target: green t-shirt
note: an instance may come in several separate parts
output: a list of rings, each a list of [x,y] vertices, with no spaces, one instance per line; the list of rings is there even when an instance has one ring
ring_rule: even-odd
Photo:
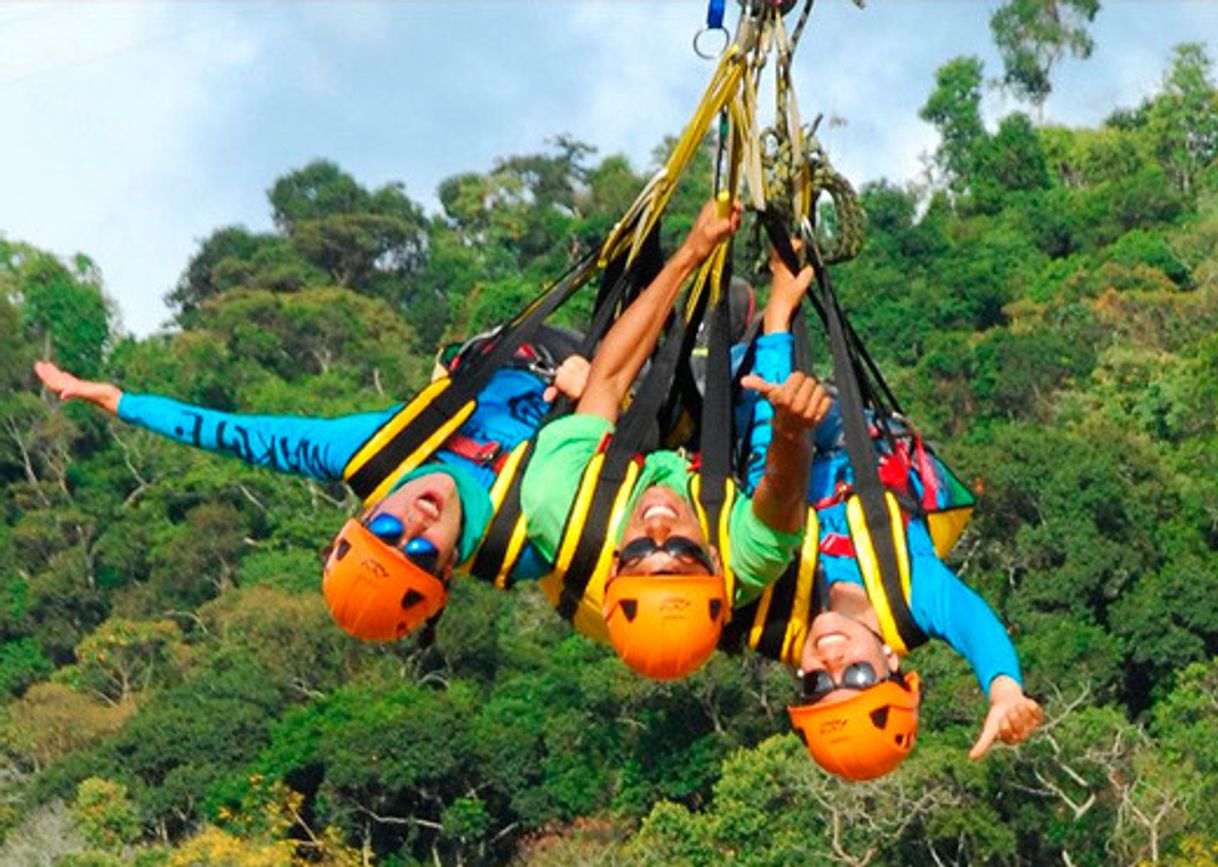
[[[606,435],[613,433],[614,425],[597,415],[573,414],[550,423],[541,430],[522,484],[522,507],[531,541],[550,562],[555,561],[565,525],[584,471]],[[748,604],[781,575],[801,541],[802,532],[788,533],[776,531],[765,524],[754,514],[751,498],[741,494],[736,497],[729,520],[731,543],[731,567],[737,577],[735,606]],[[631,511],[638,497],[653,485],[662,484],[687,496],[691,470],[688,461],[676,452],[660,451],[647,455],[628,506]]]

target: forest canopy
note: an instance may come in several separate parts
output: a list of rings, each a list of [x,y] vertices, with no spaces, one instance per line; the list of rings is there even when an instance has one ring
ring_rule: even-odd
[[[607,231],[646,180],[646,169],[568,137],[442,181],[434,214],[393,183],[370,189],[333,161],[317,160],[273,180],[266,194],[272,230],[220,226],[201,242],[168,295],[175,319],[166,332],[140,340],[121,333],[96,266],[0,237],[0,708],[2,861],[71,865],[536,863],[753,864],[1213,864],[1218,858],[1218,385],[1218,102],[1211,55],[1200,43],[1177,46],[1155,95],[1091,128],[1065,128],[1040,119],[1053,64],[1067,53],[1086,56],[1097,2],[1066,2],[1056,31],[1024,0],[993,22],[1009,87],[1033,108],[986,124],[980,111],[987,70],[975,56],[941,66],[920,115],[940,134],[929,179],[865,184],[866,247],[833,275],[851,319],[922,430],[982,498],[951,565],[1010,623],[1032,693],[1044,700],[1048,722],[1029,743],[970,764],[963,759],[984,701],[964,663],[939,647],[917,651],[926,689],[920,747],[897,775],[868,785],[845,785],[818,771],[789,730],[784,709],[796,690],[788,672],[754,657],[720,655],[690,679],[666,685],[634,678],[610,652],[573,634],[533,589],[504,594],[461,581],[432,644],[361,645],[332,626],[319,592],[319,549],[357,504],[341,487],[278,476],[178,446],[38,393],[30,365],[47,356],[73,372],[226,410],[334,415],[390,405],[425,383],[437,345],[499,325]],[[664,231],[670,242],[688,228],[708,186],[681,188]]]

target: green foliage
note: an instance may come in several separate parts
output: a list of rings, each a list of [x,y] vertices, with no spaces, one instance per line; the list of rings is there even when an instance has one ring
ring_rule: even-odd
[[[1163,92],[1152,102],[1148,114],[1148,127],[1155,143],[1155,152],[1177,188],[1186,195],[1193,193],[1199,173],[1218,158],[1218,94],[1211,79],[1213,64],[1202,43],[1187,43],[1176,46],[1172,67],[1164,81]]]
[[[954,189],[963,189],[971,175],[977,158],[976,149],[987,138],[980,114],[981,88],[983,80],[983,65],[977,57],[963,57],[950,61],[936,71],[936,87],[919,113],[920,118],[933,124],[939,131],[942,141],[935,155],[937,165]]]
[[[1100,0],[1008,0],[992,14],[990,21],[991,30],[1004,64],[1003,83],[1017,95],[1041,107],[1051,91],[1051,69],[1067,54],[1082,58],[1089,56],[1094,46],[1086,25],[1093,21],[1100,7]]]
[[[18,695],[30,684],[46,678],[53,670],[53,665],[42,652],[33,638],[27,637],[0,644],[0,686],[5,694]]]
[[[77,788],[71,811],[79,831],[88,844],[104,851],[119,854],[123,848],[137,840],[139,829],[136,813],[128,798],[127,788],[118,783],[99,778],[90,778],[81,782]]]
[[[22,323],[30,341],[67,368],[79,371],[82,376],[94,376],[100,371],[103,353],[109,340],[109,308],[100,288],[101,278],[91,260],[78,255],[70,266],[51,255],[24,245],[0,241],[0,292],[11,299],[19,299]]]
[[[754,658],[719,657],[679,684],[651,684],[631,675],[607,649],[575,636],[532,587],[505,594],[459,579],[433,643],[360,644],[333,627],[320,596],[317,552],[358,504],[336,484],[294,480],[176,445],[76,406],[59,407],[34,390],[29,364],[49,350],[67,367],[113,379],[132,392],[158,393],[231,411],[340,415],[398,404],[427,378],[436,341],[496,326],[605,234],[645,180],[627,161],[566,138],[441,182],[438,214],[425,214],[395,182],[373,190],[324,160],[289,173],[270,186],[271,232],[222,227],[203,241],[171,296],[179,330],[142,340],[111,335],[100,276],[84,258],[70,263],[20,243],[0,243],[0,685],[6,689],[0,740],[11,769],[0,781],[0,826],[69,864],[458,863],[869,864],[1213,863],[1218,824],[1218,755],[1213,744],[1218,611],[1211,585],[1218,568],[1218,193],[1211,63],[1201,47],[1179,47],[1159,93],[1094,130],[1040,126],[1019,112],[986,129],[979,112],[985,71],[975,57],[943,65],[921,114],[942,135],[929,188],[880,182],[861,189],[869,230],[864,253],[832,274],[853,322],[921,428],[982,497],[953,564],[1000,613],[1018,645],[1029,689],[1044,700],[1049,722],[1029,744],[966,761],[986,703],[964,661],[942,644],[919,650],[911,662],[927,683],[918,749],[897,775],[852,787],[824,777],[785,730],[790,673]],[[1083,43],[1094,3],[1005,3],[1007,82],[1039,106],[1055,64]],[[712,151],[703,148],[664,221],[665,244],[684,231],[707,190]],[[73,801],[77,820],[54,816],[57,801]],[[567,315],[577,323],[590,302],[582,298]]]

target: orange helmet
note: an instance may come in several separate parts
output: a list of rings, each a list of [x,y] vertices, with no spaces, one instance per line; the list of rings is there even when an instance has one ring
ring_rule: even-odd
[[[892,771],[908,756],[915,742],[918,724],[917,712],[920,701],[920,682],[916,672],[908,672],[900,679],[889,679],[857,692],[842,701],[796,705],[788,708],[793,725],[816,762],[828,772],[853,781],[874,779]]]
[[[355,637],[370,641],[388,641],[400,638],[417,628],[438,613],[447,601],[447,584],[409,560],[403,552],[380,540],[357,520],[349,519],[334,540],[324,568],[323,589],[327,604],[335,623]]]
[[[723,577],[719,575],[669,575],[621,575],[610,579],[605,591],[603,611],[611,642],[620,658],[632,669],[648,677],[659,680],[674,680],[691,673],[702,665],[715,649],[727,615],[726,592]]]

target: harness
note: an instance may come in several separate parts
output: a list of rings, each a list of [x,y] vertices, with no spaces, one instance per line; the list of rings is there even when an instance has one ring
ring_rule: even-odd
[[[755,601],[737,611],[733,620],[726,626],[719,647],[731,653],[746,648],[794,668],[799,666],[801,653],[812,621],[829,604],[819,559],[821,548],[817,510],[811,506],[807,511],[805,538],[798,557],[791,562],[781,577]],[[854,555],[858,563],[869,602],[877,613],[884,641],[902,656],[927,640],[914,621],[911,609],[910,559],[905,529],[905,517],[894,495],[887,491],[885,501],[889,511],[888,531],[894,545],[897,564],[897,586],[886,580],[875,555],[876,547],[859,498],[855,494],[847,500],[846,509]]]
[[[911,568],[906,526],[908,513],[925,515],[939,556],[946,556],[970,517],[974,501],[972,494],[930,450],[902,418],[900,406],[839,306],[809,223],[805,218],[802,232],[805,248],[816,275],[818,294],[808,296],[829,333],[847,454],[855,481],[808,508],[804,547],[779,580],[750,605],[738,611],[723,633],[720,648],[731,651],[745,647],[797,668],[811,621],[829,602],[819,558],[821,547],[816,510],[844,501],[850,538],[831,540],[837,551],[856,558],[870,604],[876,612],[884,641],[901,656],[928,640],[911,613]],[[761,217],[771,241],[794,274],[800,265],[783,225],[769,212]],[[806,369],[806,335],[799,333],[805,317],[798,313],[792,325],[796,335],[796,366]],[[920,501],[911,498],[909,471],[916,470],[923,488]],[[888,442],[891,461],[878,460],[872,438]],[[910,445],[899,441],[908,435]]]
[[[706,268],[691,290],[684,315],[675,321],[613,437],[606,438],[583,472],[558,548],[553,572],[540,581],[541,588],[557,611],[579,631],[598,640],[608,640],[602,610],[605,584],[612,566],[615,547],[644,463],[642,454],[651,450],[657,440],[656,419],[674,378],[678,361],[688,357],[687,343],[695,334],[711,293],[703,290],[710,273]],[[693,504],[706,540],[720,551],[728,598],[734,596],[735,576],[731,568],[731,542],[728,525],[737,490],[730,473],[731,445],[731,379],[729,357],[728,292],[718,291],[710,324],[711,331],[707,362],[716,369],[708,378],[708,391],[702,405],[702,448],[700,468],[690,473],[686,494]],[[730,274],[722,270],[720,288],[725,289]]]

